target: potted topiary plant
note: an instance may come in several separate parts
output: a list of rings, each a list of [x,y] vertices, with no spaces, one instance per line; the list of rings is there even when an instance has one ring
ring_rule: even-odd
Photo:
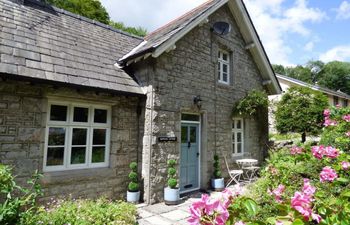
[[[214,169],[213,178],[211,180],[211,185],[213,189],[213,190],[218,191],[222,191],[224,188],[224,178],[222,178],[221,173],[219,161],[219,156],[216,154],[214,154],[214,164],[213,162]]]
[[[167,180],[168,187],[165,187],[164,190],[164,198],[165,204],[170,205],[174,205],[179,203],[180,197],[179,189],[177,186],[176,172],[177,172],[175,168],[176,161],[173,159],[169,160],[168,159],[167,165],[168,163],[168,182]]]
[[[130,181],[128,185],[127,198],[127,202],[138,203],[140,198],[140,194],[138,180],[137,167],[137,163],[135,162],[131,162],[129,166],[131,170],[130,174],[129,172],[129,177]]]

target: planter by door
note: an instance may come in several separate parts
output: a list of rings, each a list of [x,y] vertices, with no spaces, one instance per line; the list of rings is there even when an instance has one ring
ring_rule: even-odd
[[[224,190],[225,185],[224,184],[224,178],[220,178],[216,179],[212,178],[211,181],[211,185],[213,190],[216,191],[220,191]]]
[[[172,188],[167,187],[165,188],[164,189],[164,198],[165,204],[170,205],[175,205],[179,203],[180,197],[180,192],[179,188],[172,189]]]
[[[127,202],[136,203],[138,203],[140,198],[140,191],[134,192],[127,191]]]

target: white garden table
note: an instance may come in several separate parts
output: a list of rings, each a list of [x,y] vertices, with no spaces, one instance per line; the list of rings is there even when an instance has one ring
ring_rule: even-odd
[[[236,160],[236,162],[240,168],[244,171],[245,171],[246,178],[247,178],[249,182],[257,178],[257,173],[260,168],[261,167],[255,166],[258,164],[258,160],[254,159],[238,159],[240,160]]]

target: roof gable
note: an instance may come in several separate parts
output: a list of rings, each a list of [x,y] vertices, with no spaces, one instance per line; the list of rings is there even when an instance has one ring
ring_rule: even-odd
[[[118,62],[119,66],[124,66],[151,56],[156,58],[164,52],[172,49],[175,47],[175,43],[194,28],[207,20],[207,18],[223,5],[228,4],[232,14],[237,23],[246,45],[246,50],[250,51],[260,71],[264,81],[263,83],[267,88],[270,94],[277,94],[281,92],[281,89],[265,51],[250,18],[246,8],[242,0],[210,0],[164,26],[151,33],[145,38],[143,42],[126,55],[120,58]]]
[[[34,79],[43,81],[58,82],[62,84],[76,85],[128,93],[143,94],[142,90],[133,78],[121,69],[114,66],[115,59],[123,56],[143,40],[138,37],[130,35],[100,23],[45,4],[34,0],[25,0],[23,4],[18,4],[8,0],[0,0],[0,21],[0,51],[1,55],[0,64],[0,72],[14,78]]]

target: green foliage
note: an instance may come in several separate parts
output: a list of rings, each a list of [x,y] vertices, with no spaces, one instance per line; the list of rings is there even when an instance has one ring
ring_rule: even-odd
[[[220,167],[219,156],[218,154],[214,154],[214,161],[213,165],[214,169],[213,175],[215,179],[217,179],[221,178],[221,172]]]
[[[136,224],[136,207],[135,205],[119,201],[115,202],[103,198],[96,200],[59,200],[49,203],[47,207],[41,206],[37,212],[29,214],[22,220],[21,224],[31,225],[42,224],[77,224],[86,225],[101,224],[112,225],[117,224],[123,225]]]
[[[133,171],[130,172],[128,176],[130,180],[130,183],[128,185],[128,190],[132,192],[136,192],[139,191],[138,177],[137,170],[137,164],[136,162],[132,162],[129,164],[129,168]]]
[[[99,0],[47,0],[45,1],[59,8],[61,8],[71,12],[100,22],[111,26],[115,28],[137,36],[143,37],[147,35],[147,30],[141,27],[130,27],[126,26],[121,22],[115,22],[111,20],[109,15],[105,8]]]
[[[232,112],[233,116],[237,115],[244,116],[254,116],[258,115],[261,111],[262,110],[267,108],[268,106],[268,100],[266,92],[257,90],[253,90],[247,94],[247,96],[242,99],[235,104]]]
[[[176,166],[176,161],[177,160],[171,159],[167,161],[168,167],[168,179],[167,183],[168,185],[171,189],[175,189],[177,185],[176,172],[175,164]]]
[[[109,24],[109,17],[108,13],[99,0],[47,0],[47,2],[54,5],[59,8],[61,8],[76,14],[95,20],[105,24]]]
[[[32,212],[35,208],[35,204],[36,198],[42,194],[40,186],[38,182],[41,176],[36,172],[28,182],[29,188],[24,188],[17,185],[11,173],[11,169],[7,166],[0,164],[0,220],[1,224],[7,225],[8,224],[18,224],[23,217],[27,214]]]
[[[294,78],[311,84],[316,84],[336,91],[339,90],[345,93],[350,94],[350,62],[345,62],[333,61],[326,64],[321,61],[310,61],[304,66],[299,65],[294,67],[285,67],[282,65],[272,65],[275,72],[280,74]]]
[[[168,186],[172,189],[176,188],[177,184],[177,180],[175,178],[172,178],[168,179]]]
[[[350,122],[346,122],[342,117],[345,115],[349,115],[350,113],[350,107],[346,107],[340,108],[332,107],[329,109],[331,113],[330,119],[333,120],[337,121],[337,125],[335,126],[329,126],[325,127],[321,137],[320,144],[327,144],[340,149],[344,149],[344,151],[350,152],[350,139],[346,134],[350,129]]]
[[[269,139],[277,141],[286,140],[299,139],[301,138],[300,134],[296,133],[292,133],[278,134],[280,133],[272,134],[270,132],[269,137]]]
[[[133,181],[132,181],[130,182],[129,182],[128,186],[128,190],[131,192],[135,192],[139,191],[139,184]]]
[[[291,87],[282,97],[281,101],[278,102],[275,116],[276,120],[276,126],[277,130],[281,133],[293,132],[304,133],[319,134],[322,128],[323,116],[323,111],[328,105],[328,100],[326,96],[319,92],[306,87]]]
[[[115,28],[137,36],[143,37],[147,35],[147,30],[145,28],[139,27],[133,27],[125,26],[124,23],[120,22],[109,21],[109,25]]]

